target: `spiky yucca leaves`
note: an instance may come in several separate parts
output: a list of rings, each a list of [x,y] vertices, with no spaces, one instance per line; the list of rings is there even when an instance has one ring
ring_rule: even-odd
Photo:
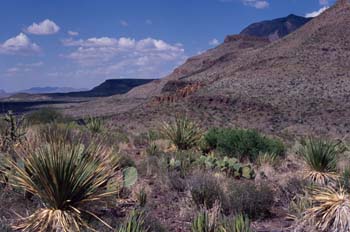
[[[161,129],[163,136],[170,140],[176,147],[179,150],[186,150],[191,148],[197,145],[200,140],[202,136],[202,133],[200,129],[197,124],[193,122],[186,117],[182,116],[183,117],[176,117],[174,121],[170,123],[163,123],[163,125]]]
[[[53,138],[52,141],[44,143],[36,148],[30,147],[24,150],[27,153],[19,157],[19,162],[9,160],[9,167],[15,171],[13,178],[13,185],[23,189],[38,197],[42,202],[44,207],[38,210],[27,218],[23,218],[15,228],[24,231],[34,232],[55,231],[80,231],[84,227],[89,228],[88,224],[84,221],[84,214],[90,215],[107,225],[91,211],[90,203],[99,202],[116,193],[115,192],[106,190],[107,181],[115,177],[116,167],[113,166],[113,162],[108,162],[110,154],[102,146],[94,144],[90,146],[85,146],[78,142],[69,142],[58,139],[55,143]]]
[[[223,223],[224,224],[220,226],[218,232],[250,232],[254,231],[251,229],[251,223],[249,219],[246,215],[240,214],[239,214],[231,221],[227,221]]]
[[[305,216],[305,220],[311,224],[316,226],[317,231],[326,232],[350,232],[350,198],[349,194],[345,192],[341,187],[338,191],[332,187],[326,187],[313,190],[311,196],[311,200],[314,206],[306,211]]]
[[[130,215],[128,219],[124,225],[119,228],[118,232],[148,232],[149,230],[145,225],[144,215],[143,212],[140,212],[133,210]]]
[[[338,175],[336,174],[337,168],[337,157],[339,153],[337,148],[337,144],[330,141],[323,140],[310,138],[311,139],[306,140],[304,145],[300,149],[299,151],[308,166],[309,170],[306,176],[311,182],[324,186],[328,184],[335,185],[338,179]]]
[[[91,117],[87,120],[86,127],[93,133],[99,133],[103,132],[104,128],[104,123],[102,119],[95,117]]]

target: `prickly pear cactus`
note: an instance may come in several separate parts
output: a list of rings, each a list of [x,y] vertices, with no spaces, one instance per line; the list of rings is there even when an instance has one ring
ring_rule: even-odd
[[[123,186],[129,188],[134,185],[137,181],[138,177],[138,173],[136,168],[134,167],[129,167],[123,170]]]

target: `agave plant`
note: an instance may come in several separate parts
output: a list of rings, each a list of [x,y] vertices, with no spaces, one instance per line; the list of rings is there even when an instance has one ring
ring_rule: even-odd
[[[350,196],[341,187],[338,191],[332,187],[328,186],[328,187],[316,189],[312,192],[311,196],[311,200],[315,206],[306,211],[304,220],[308,222],[316,227],[317,231],[324,232],[350,232]]]
[[[145,226],[145,222],[143,212],[140,212],[133,210],[130,215],[126,223],[119,228],[118,232],[147,232],[149,231],[148,227]]]
[[[299,151],[308,166],[309,170],[306,176],[311,182],[324,186],[328,184],[334,185],[338,179],[338,175],[336,174],[337,168],[337,157],[339,153],[337,148],[337,144],[332,142],[318,139],[307,139],[305,143],[300,149]]]
[[[21,188],[39,198],[43,206],[28,217],[22,218],[14,228],[19,230],[32,232],[57,231],[63,232],[74,231],[81,231],[82,228],[91,229],[84,219],[84,215],[90,215],[97,219],[109,227],[105,222],[94,214],[91,204],[107,200],[107,198],[115,194],[114,190],[109,192],[106,188],[108,181],[115,178],[115,172],[116,168],[112,162],[108,162],[110,154],[101,145],[84,146],[78,142],[74,143],[58,140],[55,142],[52,140],[32,149],[26,149],[24,156],[20,156],[18,162],[12,160],[8,160],[9,166],[14,171],[13,178],[13,185]]]
[[[161,131],[164,137],[168,139],[175,145],[178,150],[187,150],[197,145],[200,140],[202,136],[201,130],[200,129],[197,125],[197,124],[191,121],[186,117],[176,117],[174,122],[168,123],[164,122]]]

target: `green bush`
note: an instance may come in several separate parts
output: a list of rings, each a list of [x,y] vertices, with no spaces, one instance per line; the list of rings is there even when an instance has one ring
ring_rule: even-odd
[[[61,123],[65,123],[70,122],[73,120],[68,117],[63,115],[62,113],[55,109],[51,108],[42,108],[38,110],[28,114],[25,117],[26,120],[29,125],[44,124],[52,123],[54,122]]]
[[[209,209],[212,208],[215,202],[220,202],[222,206],[223,205],[225,204],[225,199],[226,201],[225,195],[219,181],[214,176],[209,173],[197,173],[192,179],[190,185],[190,192],[193,200],[197,206],[199,208],[204,207],[203,206]]]
[[[233,219],[229,220],[227,219],[222,221],[224,222],[220,223],[222,224],[219,228],[218,232],[253,232],[253,230],[251,228],[251,223],[249,219],[246,215],[241,214],[237,214]]]
[[[120,227],[118,231],[119,232],[148,232],[149,230],[149,229],[145,224],[145,218],[143,212],[140,212],[133,210],[130,215],[128,219],[125,223],[125,224]]]
[[[229,186],[228,193],[228,203],[235,214],[244,214],[253,219],[264,217],[268,215],[269,211],[273,204],[274,200],[274,195],[272,190],[266,185],[256,185],[252,182],[248,182],[238,183],[234,182]]]
[[[276,139],[266,137],[255,130],[235,129],[223,128],[221,129],[216,128],[208,130],[204,137],[205,143],[208,149],[214,150],[215,149],[224,154],[230,157],[243,158],[248,158],[252,161],[255,161],[259,153],[271,153],[275,154],[279,156],[283,155],[285,151],[285,147],[281,141]]]

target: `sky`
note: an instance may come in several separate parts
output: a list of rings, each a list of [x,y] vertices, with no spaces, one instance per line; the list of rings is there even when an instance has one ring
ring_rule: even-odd
[[[0,89],[10,92],[36,87],[52,86],[57,87],[92,88],[107,79],[128,78],[159,78],[164,77],[188,58],[216,46],[223,41],[226,35],[239,33],[242,29],[254,22],[286,16],[292,13],[298,15],[310,17],[315,16],[333,4],[335,0],[73,0],[2,0],[0,11]]]

